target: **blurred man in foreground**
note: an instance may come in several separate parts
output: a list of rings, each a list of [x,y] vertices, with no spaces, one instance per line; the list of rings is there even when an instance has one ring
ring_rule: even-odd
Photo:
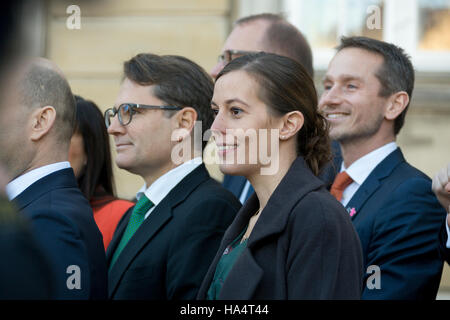
[[[54,63],[42,58],[26,58],[16,62],[7,70],[8,80],[4,85],[5,90],[4,103],[0,120],[0,159],[12,179],[6,187],[7,196],[15,204],[22,214],[31,220],[33,232],[39,245],[49,260],[55,276],[51,299],[106,299],[106,262],[101,235],[94,221],[91,208],[79,189],[68,160],[68,149],[73,130],[75,111],[75,101],[67,81]]]

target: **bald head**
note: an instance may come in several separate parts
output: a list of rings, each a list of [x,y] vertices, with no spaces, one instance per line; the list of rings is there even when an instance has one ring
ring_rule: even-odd
[[[236,28],[249,28],[252,26],[261,27],[261,33],[258,39],[260,50],[265,52],[272,53],[288,57],[302,64],[311,76],[313,76],[312,53],[311,49],[307,41],[301,32],[293,25],[280,15],[268,13],[261,14],[253,15],[238,19],[235,23]]]
[[[0,117],[0,165],[4,165],[11,177],[14,178],[34,168],[53,163],[67,160],[69,147],[74,125],[76,105],[68,83],[61,71],[56,65],[46,59],[38,58],[25,58],[9,65],[0,82],[0,95],[2,96],[0,108],[4,116]]]
[[[55,132],[60,142],[69,143],[73,132],[74,122],[75,118],[76,104],[69,85],[62,72],[53,62],[43,58],[33,58],[24,61],[19,72],[18,80],[19,86],[20,102],[26,107],[32,109],[47,106],[52,106],[56,111]]]
[[[39,67],[43,69],[46,69],[51,70],[57,73],[63,78],[65,79],[65,77],[61,69],[53,62],[45,58],[41,57],[33,57],[24,61],[24,65],[25,69],[32,67]]]
[[[268,49],[267,41],[265,37],[267,30],[270,26],[271,22],[263,19],[260,19],[249,22],[236,24],[232,31],[229,35],[224,45],[224,50],[256,51],[266,51],[266,53]]]
[[[234,51],[243,51],[258,52],[263,51],[269,53],[273,53],[288,57],[302,64],[311,76],[313,76],[313,72],[312,51],[307,41],[299,30],[280,15],[266,13],[244,17],[236,21],[233,28],[224,45],[222,52],[229,50]],[[211,75],[215,78],[225,65],[221,60],[211,71]]]

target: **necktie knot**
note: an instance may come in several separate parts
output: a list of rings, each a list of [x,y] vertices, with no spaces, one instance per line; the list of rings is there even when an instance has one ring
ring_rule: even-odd
[[[135,214],[144,215],[154,204],[143,194],[138,201],[135,206],[133,210],[134,215]]]
[[[341,201],[343,193],[343,192],[353,181],[353,179],[348,175],[346,171],[341,171],[336,177],[331,187],[330,193],[339,201]]]

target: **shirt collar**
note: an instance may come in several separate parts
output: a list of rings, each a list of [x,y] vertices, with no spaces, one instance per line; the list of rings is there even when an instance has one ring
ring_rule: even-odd
[[[184,163],[169,171],[157,179],[151,186],[147,188],[146,184],[137,192],[136,197],[137,201],[144,194],[154,203],[155,207],[161,202],[174,187],[190,173],[195,169],[202,164],[202,157],[197,157]]]
[[[380,162],[381,163],[387,156],[398,148],[396,142],[391,142],[371,152],[360,158],[351,164],[349,168],[345,168],[343,161],[341,167],[341,172],[345,170],[350,177],[360,186]]]
[[[30,186],[37,181],[46,176],[54,172],[71,167],[69,161],[59,162],[43,166],[32,170],[16,178],[6,185],[6,193],[10,201],[15,198]]]

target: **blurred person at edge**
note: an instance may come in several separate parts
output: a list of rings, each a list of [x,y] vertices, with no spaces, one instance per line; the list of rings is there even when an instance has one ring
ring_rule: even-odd
[[[200,288],[198,299],[254,300],[319,299],[359,299],[362,291],[363,262],[360,241],[345,209],[327,190],[324,184],[316,175],[329,160],[331,153],[326,120],[319,114],[317,107],[317,94],[311,77],[299,63],[287,57],[265,53],[244,55],[232,61],[217,75],[211,106],[216,116],[211,128],[221,162],[219,166],[222,173],[245,176],[255,188],[255,193],[247,200],[226,232],[212,264]],[[250,160],[251,149],[258,149],[255,162]],[[270,153],[271,160],[268,165],[261,155]],[[248,139],[247,133],[254,133],[254,138]],[[245,163],[236,159],[246,159]]]
[[[447,212],[447,217],[444,222],[441,228],[439,237],[440,241],[440,249],[441,257],[449,263],[450,263],[450,225],[450,163],[448,163],[446,167],[444,167],[436,173],[433,179],[432,184],[432,189],[440,203]]]
[[[28,57],[19,60],[9,66],[8,71],[11,76],[6,84],[2,113],[8,116],[0,118],[0,159],[12,179],[6,187],[7,196],[24,216],[30,219],[36,241],[48,258],[55,276],[52,299],[106,299],[107,285],[106,259],[101,234],[93,218],[92,208],[79,189],[72,169],[68,161],[68,151],[75,121],[76,105],[69,85],[61,70],[52,62],[46,59]]]
[[[211,76],[215,79],[224,66],[237,57],[250,53],[261,52],[272,53],[288,57],[300,63],[306,70],[309,75],[313,78],[313,60],[311,48],[303,34],[293,25],[280,15],[269,13],[263,13],[240,18],[234,24],[234,28],[227,38],[225,42],[218,62],[210,72]],[[253,194],[254,190],[252,186],[248,180],[241,176],[235,176],[224,174],[223,186],[229,190],[243,203]],[[328,189],[331,185],[338,171],[336,163],[340,163],[341,157],[338,142],[332,141],[333,160],[318,173],[319,178],[325,182]]]
[[[126,200],[118,199],[115,194],[115,189],[113,171],[112,167],[109,137],[102,113],[94,102],[86,100],[79,96],[75,96],[77,107],[75,129],[71,139],[69,151],[69,161],[72,167],[79,186],[82,192],[89,201],[92,207],[95,221],[102,234],[105,252],[112,238],[115,230],[119,221],[123,215],[134,203]]]
[[[0,300],[6,300],[51,299],[53,287],[52,289],[54,275],[51,270],[48,259],[43,253],[42,248],[38,245],[28,220],[19,213],[17,209],[7,198],[5,192],[5,187],[10,180],[3,167],[0,164],[0,254],[2,258],[0,260]]]
[[[49,262],[43,252],[43,248],[39,246],[33,233],[30,221],[21,215],[16,207],[8,199],[6,195],[6,186],[11,179],[4,163],[0,162],[0,286],[0,300],[51,299],[54,275],[51,270]],[[0,107],[1,117],[5,117],[5,105],[6,85],[9,81],[9,76],[6,71],[7,67],[22,57],[23,52],[29,52],[22,47],[27,47],[26,36],[21,30],[17,17],[21,12],[25,1],[17,0],[15,1],[5,1],[0,3],[0,98]]]

